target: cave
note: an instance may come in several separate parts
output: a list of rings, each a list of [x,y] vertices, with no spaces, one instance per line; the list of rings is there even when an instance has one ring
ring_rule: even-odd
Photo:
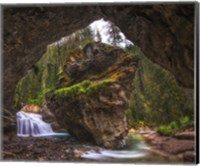
[[[50,118],[53,118],[52,122],[56,122],[58,131],[63,129],[67,131],[78,140],[82,141],[91,142],[101,147],[111,149],[121,149],[125,147],[127,139],[131,129],[146,126],[151,128],[158,127],[156,132],[164,135],[169,126],[171,127],[167,134],[172,135],[179,131],[186,130],[186,128],[193,133],[188,135],[194,139],[194,97],[195,58],[195,12],[197,8],[194,2],[181,4],[177,3],[155,4],[117,4],[107,5],[101,4],[97,5],[93,4],[89,6],[85,5],[59,5],[53,6],[49,5],[15,6],[4,5],[2,9],[3,13],[2,21],[3,25],[3,74],[2,78],[3,84],[3,131],[6,137],[12,137],[18,141],[13,133],[16,126],[15,115],[20,107],[15,105],[16,95],[20,85],[23,89],[23,84],[19,84],[23,78],[33,72],[37,74],[39,72],[38,63],[42,64],[45,61],[40,61],[48,52],[49,48],[58,48],[57,52],[64,46],[65,38],[88,27],[91,23],[101,19],[108,21],[119,28],[130,41],[128,42],[135,44],[131,47],[132,54],[128,54],[128,49],[123,50],[116,47],[116,45],[109,46],[102,42],[91,41],[80,49],[78,48],[68,54],[72,57],[67,59],[62,65],[62,73],[59,73],[54,64],[46,63],[47,75],[52,72],[62,75],[58,86],[56,85],[53,90],[44,92],[45,104],[40,104],[47,106],[50,111]],[[146,88],[147,83],[144,84],[144,78],[152,74],[149,72],[154,72],[153,75],[157,82],[149,82],[153,85],[154,83],[165,82],[159,88],[170,94],[161,101],[167,100],[161,107],[166,107],[163,110],[154,108],[147,108],[148,101],[136,97],[141,94],[145,97],[145,93],[155,93],[148,91],[151,87]],[[148,95],[153,98],[151,102],[159,103],[159,99],[154,100],[154,96]],[[156,93],[161,99],[162,93],[158,90]],[[143,81],[142,83],[141,70],[143,73]],[[37,107],[37,114],[41,108]],[[163,130],[162,124],[166,125]],[[192,147],[194,140],[191,140]],[[63,56],[61,52],[58,56]],[[140,56],[136,56],[137,52]],[[140,102],[144,102],[143,106]]]
[[[194,88],[194,14],[195,3],[179,4],[174,3],[172,4],[151,4],[147,5],[139,4],[125,4],[109,6],[105,5],[94,5],[88,6],[84,5],[62,6],[55,6],[57,7],[43,5],[39,6],[11,6],[7,5],[3,6],[3,54],[3,93],[4,91],[3,102],[4,108],[12,110],[15,87],[18,81],[25,75],[27,71],[33,67],[36,62],[40,59],[45,50],[47,45],[73,32],[86,26],[93,21],[99,19],[103,18],[106,20],[110,20],[118,26],[131,41],[134,41],[134,44],[139,46],[146,56],[153,61],[173,73],[177,81],[181,86],[189,88]]]

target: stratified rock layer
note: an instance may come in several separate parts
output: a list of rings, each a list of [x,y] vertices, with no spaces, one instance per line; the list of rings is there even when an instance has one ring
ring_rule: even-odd
[[[59,86],[65,86],[47,93],[47,104],[49,108],[56,116],[61,126],[66,128],[71,133],[81,140],[94,142],[99,145],[108,148],[119,148],[124,145],[127,134],[127,124],[125,111],[129,103],[130,94],[132,90],[132,84],[136,68],[137,61],[134,55],[128,54],[121,49],[98,43],[90,43],[84,47],[83,51],[74,51],[64,66],[64,76],[66,83],[62,79],[62,84]]]

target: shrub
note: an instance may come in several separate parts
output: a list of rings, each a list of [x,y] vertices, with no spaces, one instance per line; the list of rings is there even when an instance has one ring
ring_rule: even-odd
[[[44,104],[43,96],[41,92],[40,93],[39,92],[35,98],[30,98],[28,99],[28,103],[33,104],[40,105],[40,106]]]
[[[167,125],[160,125],[162,126],[158,127],[157,132],[158,134],[166,136],[173,135],[174,133],[173,129],[171,129],[171,127]]]
[[[177,122],[175,121],[173,121],[167,125],[162,125],[157,128],[157,133],[161,135],[165,135],[167,136],[175,134],[176,132],[184,129],[191,125],[192,121],[190,120],[188,116],[183,116],[185,117],[181,117]]]
[[[181,129],[183,129],[188,126],[190,125],[190,120],[188,116],[183,116],[185,117],[181,117],[179,120],[179,124]]]
[[[179,127],[177,123],[178,122],[172,121],[169,125],[170,128],[175,131],[179,130]]]
[[[161,126],[157,128],[157,133],[161,135],[169,136],[175,134],[175,131],[176,133],[179,129],[179,127],[177,123],[178,122],[172,121],[170,124],[166,125],[161,125]]]

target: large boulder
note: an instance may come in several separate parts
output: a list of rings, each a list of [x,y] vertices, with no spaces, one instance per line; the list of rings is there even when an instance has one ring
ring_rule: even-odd
[[[137,60],[133,54],[127,53],[121,49],[110,46],[100,43],[91,43],[86,45],[83,50],[75,50],[70,56],[63,68],[64,82],[62,78],[60,88],[48,92],[46,96],[48,108],[54,113],[60,125],[68,130],[72,134],[78,138],[79,140],[90,141],[107,148],[119,148],[124,146],[128,130],[125,111],[129,103],[130,94],[132,90],[132,84],[136,68]]]

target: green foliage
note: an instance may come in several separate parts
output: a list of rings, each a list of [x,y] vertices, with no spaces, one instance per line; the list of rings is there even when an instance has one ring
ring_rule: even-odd
[[[179,125],[181,128],[182,129],[188,128],[187,127],[192,125],[193,124],[189,117],[187,116],[183,116],[185,117],[181,117],[179,120]]]
[[[31,97],[28,101],[28,103],[33,104],[35,104],[40,106],[44,105],[43,94],[41,92],[37,94],[36,98],[32,99]]]
[[[172,121],[170,124],[166,125],[162,125],[157,128],[157,133],[161,135],[167,136],[174,135],[180,128],[180,127],[176,121]]]
[[[180,126],[178,125],[176,121],[172,121],[169,125],[169,128],[173,130],[173,131],[177,131],[178,130]]]
[[[168,136],[172,135],[176,132],[174,130],[169,127],[171,126],[167,126],[163,125],[161,126],[157,129],[157,133],[161,135]]]
[[[192,122],[193,124],[192,120],[190,120],[188,116],[183,116],[185,117],[182,117],[176,121],[173,121],[167,125],[162,125],[158,127],[156,131],[157,131],[158,134],[167,136],[172,135],[174,135],[176,132],[184,129],[191,126]]]

